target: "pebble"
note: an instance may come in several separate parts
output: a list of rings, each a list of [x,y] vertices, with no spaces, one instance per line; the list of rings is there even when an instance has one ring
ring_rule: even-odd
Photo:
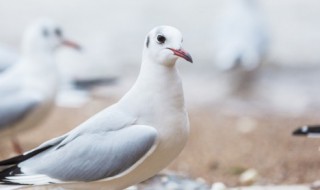
[[[240,175],[239,180],[239,181],[241,184],[242,185],[248,186],[253,184],[257,181],[258,177],[258,172],[254,169],[249,169],[245,171]]]
[[[227,188],[224,183],[219,182],[215,182],[217,183],[212,184],[211,190],[227,190]]]

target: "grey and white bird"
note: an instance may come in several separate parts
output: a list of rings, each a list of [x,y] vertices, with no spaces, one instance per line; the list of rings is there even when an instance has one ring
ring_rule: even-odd
[[[8,167],[0,172],[0,181],[4,184],[27,184],[37,185],[54,184],[60,187],[67,188],[98,189],[119,190],[143,181],[154,175],[167,166],[173,159],[177,157],[186,144],[189,132],[189,121],[184,101],[184,96],[181,79],[176,66],[176,61],[180,57],[192,63],[191,55],[182,49],[182,34],[176,28],[168,26],[160,26],[151,30],[147,35],[144,44],[140,73],[134,85],[118,102],[98,113],[66,134],[48,141],[36,148],[19,156],[0,162],[0,166]],[[77,186],[75,182],[87,182],[101,180],[95,183],[84,183]]]
[[[22,52],[20,61],[8,69],[0,75],[0,138],[9,137],[14,137],[19,131],[30,128],[35,126],[44,119],[51,109],[54,101],[58,83],[58,74],[54,59],[54,53],[56,49],[62,45],[67,45],[78,49],[78,46],[72,42],[66,40],[63,36],[61,27],[51,20],[47,19],[41,19],[32,24],[25,32],[22,43]],[[15,149],[19,152],[19,147],[17,143],[15,143]]]
[[[303,136],[316,138],[320,138],[320,126],[318,125],[309,125],[311,126],[306,125],[306,126],[301,127],[295,130],[294,130],[292,134],[296,136]]]

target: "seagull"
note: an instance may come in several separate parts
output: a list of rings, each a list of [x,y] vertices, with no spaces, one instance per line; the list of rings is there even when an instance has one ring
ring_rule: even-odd
[[[54,100],[58,83],[58,74],[54,59],[54,53],[56,49],[62,45],[66,45],[75,48],[79,48],[79,46],[72,42],[64,39],[61,28],[53,21],[49,19],[41,19],[32,24],[25,32],[22,43],[22,54],[19,62],[0,74],[0,138],[9,137],[14,137],[17,132],[35,126],[44,119],[52,107]],[[21,148],[14,138],[12,138],[15,151],[21,153]]]
[[[5,184],[39,185],[54,184],[59,187],[70,188],[75,188],[77,182],[83,182],[100,181],[95,183],[82,183],[79,188],[86,189],[101,189],[116,190],[123,189],[152,177],[169,164],[177,157],[186,144],[189,132],[189,121],[184,102],[184,97],[181,79],[176,66],[176,61],[180,57],[189,62],[193,62],[189,53],[182,49],[182,35],[178,29],[170,26],[157,26],[146,35],[142,56],[142,62],[139,75],[133,87],[116,103],[98,113],[66,134],[47,141],[36,148],[21,155],[0,162],[0,167],[6,168],[0,172],[0,183]]]
[[[295,130],[292,134],[296,136],[305,136],[309,137],[320,138],[320,127],[319,125],[315,125],[307,126],[308,125],[301,127]]]
[[[221,12],[217,16],[214,27],[213,38],[213,65],[218,70],[216,76],[222,77],[218,81],[226,87],[226,93],[233,98],[232,96],[243,99],[249,98],[253,90],[258,76],[258,70],[266,56],[269,43],[269,39],[268,34],[262,14],[259,8],[259,4],[257,0],[226,0],[224,5],[221,9]]]
[[[215,66],[223,71],[232,69],[236,67],[240,67],[244,70],[249,71],[253,70],[258,67],[267,52],[269,41],[268,34],[266,28],[257,0],[227,0],[225,5],[217,19],[214,35],[213,34],[215,47],[214,55],[215,61]]]

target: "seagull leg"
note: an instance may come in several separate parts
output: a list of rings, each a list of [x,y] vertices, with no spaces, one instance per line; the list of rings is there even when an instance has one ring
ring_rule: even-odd
[[[20,155],[21,154],[23,153],[22,147],[21,147],[19,142],[17,138],[15,137],[11,139],[11,140],[13,147],[14,152]]]

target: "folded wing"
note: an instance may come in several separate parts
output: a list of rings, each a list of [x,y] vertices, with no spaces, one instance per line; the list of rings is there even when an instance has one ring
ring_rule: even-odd
[[[2,183],[25,184],[43,184],[56,183],[70,181],[92,181],[116,176],[122,174],[131,168],[135,167],[153,151],[156,146],[157,138],[157,132],[153,127],[142,125],[132,125],[116,130],[97,133],[81,133],[63,146],[58,146],[61,141],[55,145],[48,144],[49,148],[45,149],[46,146],[42,146],[45,150],[27,159],[12,167],[16,171],[14,175],[1,178]],[[11,173],[7,171],[5,173]]]

